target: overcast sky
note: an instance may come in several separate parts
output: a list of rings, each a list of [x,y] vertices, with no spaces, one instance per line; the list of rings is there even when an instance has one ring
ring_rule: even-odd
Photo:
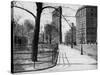
[[[62,6],[62,14],[65,16],[75,16],[77,9],[78,9],[82,6],[81,5],[77,5],[65,4],[60,4],[48,3],[44,3],[43,6],[54,6],[55,7]],[[50,8],[48,9],[43,10],[41,18],[41,24],[40,22],[41,28],[44,28],[45,25],[52,22],[52,11],[53,11],[55,10]],[[14,8],[14,15],[17,16],[21,16],[21,19],[19,21],[20,24],[24,24],[23,23],[25,19],[30,19],[34,21],[35,20],[33,16],[25,11],[18,8]],[[26,1],[28,2],[24,1],[26,2],[19,1],[21,2],[17,2],[17,4],[15,5],[20,6],[26,9],[27,9],[32,12],[36,15],[36,5],[34,2],[30,2]],[[66,21],[62,18],[62,30],[63,42],[64,40],[64,39],[66,31],[68,31],[70,28]],[[68,23],[72,23],[73,21],[74,25],[76,25],[76,21],[75,17],[66,17],[66,19],[70,22]]]

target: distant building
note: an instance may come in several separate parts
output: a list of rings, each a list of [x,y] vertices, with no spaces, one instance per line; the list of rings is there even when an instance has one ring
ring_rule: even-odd
[[[52,22],[55,27],[59,30],[60,22],[60,9],[58,7],[58,9],[53,11],[52,14]]]
[[[71,28],[69,31],[67,31],[65,38],[65,44],[70,45],[72,42],[72,38],[73,40],[73,44],[76,45],[76,28],[77,27],[73,26],[73,34],[72,32]],[[72,34],[73,35],[73,39],[72,36]]]
[[[84,43],[96,43],[97,41],[97,6],[84,6],[80,8],[79,8],[76,14],[76,40],[77,44]]]
[[[59,7],[57,9],[52,12],[52,25],[54,25],[58,31],[59,36],[57,37],[59,38],[58,40],[61,44],[62,42],[62,30],[61,23],[62,25],[61,21],[62,13],[62,9],[63,8]]]

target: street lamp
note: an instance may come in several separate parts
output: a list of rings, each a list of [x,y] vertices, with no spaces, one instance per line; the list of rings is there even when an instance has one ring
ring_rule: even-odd
[[[83,45],[81,43],[81,55],[83,55]]]
[[[82,23],[81,35],[81,55],[83,55],[83,37],[84,33],[82,32],[84,32],[83,28],[84,30],[83,25]]]
[[[71,48],[73,48],[73,29],[74,23],[72,23],[71,30]]]
[[[81,55],[83,55],[83,31],[81,34]]]

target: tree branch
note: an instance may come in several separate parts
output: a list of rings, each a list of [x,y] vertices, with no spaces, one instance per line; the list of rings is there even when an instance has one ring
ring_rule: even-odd
[[[47,8],[52,8],[58,11],[59,12],[57,8],[50,6],[45,6],[47,7],[43,7],[42,10],[46,9]],[[68,24],[71,28],[72,27],[67,20],[64,15],[61,15]]]
[[[48,8],[52,8],[56,10],[57,10],[57,8],[50,6],[45,6],[47,7],[43,7],[42,10]]]
[[[29,13],[35,18],[37,17],[30,11],[24,8],[17,6],[11,6],[11,8],[15,7],[23,10]]]

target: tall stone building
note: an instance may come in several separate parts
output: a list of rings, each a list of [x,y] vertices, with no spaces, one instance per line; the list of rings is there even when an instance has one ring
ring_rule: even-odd
[[[97,6],[84,6],[80,8],[79,8],[76,13],[76,40],[77,44],[84,43],[96,43],[97,41]]]
[[[52,12],[52,25],[54,25],[58,31],[59,37],[58,36],[59,40],[58,39],[59,43],[62,43],[62,26],[61,28],[62,24],[61,26],[62,22],[61,23],[62,19],[61,21],[62,15],[62,7],[58,7],[57,9]]]

